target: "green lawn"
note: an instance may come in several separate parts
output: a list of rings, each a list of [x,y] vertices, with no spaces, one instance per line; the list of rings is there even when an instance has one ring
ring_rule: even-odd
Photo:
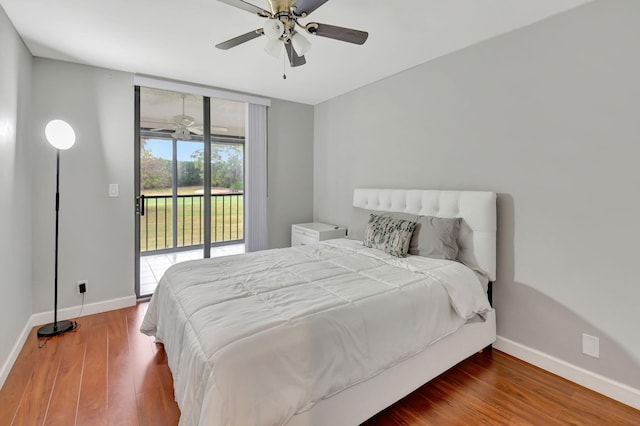
[[[146,198],[145,216],[140,216],[141,234],[141,252],[173,247],[172,234],[172,210],[173,200],[169,198]],[[222,196],[212,196],[211,209],[211,229],[212,243],[227,241],[239,240],[244,238],[243,229],[244,198],[242,194],[230,194]],[[192,197],[178,197],[178,208],[177,224],[178,228],[177,247],[203,244],[203,199],[201,195]],[[171,189],[165,190],[143,191],[146,197],[170,195]],[[202,187],[193,187],[189,188],[180,188],[179,193],[192,195],[196,189]]]

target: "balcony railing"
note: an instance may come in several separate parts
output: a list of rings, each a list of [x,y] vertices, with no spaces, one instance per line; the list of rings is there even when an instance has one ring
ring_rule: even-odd
[[[204,195],[179,195],[175,198],[176,206],[174,218],[174,198],[170,195],[162,196],[144,196],[144,215],[140,215],[140,252],[147,252],[203,245],[204,227]],[[211,243],[241,242],[244,238],[243,227],[244,223],[243,214],[244,210],[243,205],[244,198],[242,193],[232,194],[211,194]]]

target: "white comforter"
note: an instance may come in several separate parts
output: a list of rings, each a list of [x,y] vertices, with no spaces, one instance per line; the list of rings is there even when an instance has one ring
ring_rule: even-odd
[[[488,311],[490,307],[479,280],[471,270],[459,263],[412,256],[400,259],[350,240],[338,239],[314,245],[272,250],[231,257],[180,263],[167,270],[151,300],[141,331],[164,343],[174,380],[175,396],[181,411],[180,425],[282,425],[297,413],[309,409],[318,401],[373,376],[422,350],[432,343],[453,332],[476,314]]]

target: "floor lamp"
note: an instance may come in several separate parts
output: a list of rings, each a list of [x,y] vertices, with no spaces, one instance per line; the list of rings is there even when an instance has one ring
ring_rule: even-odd
[[[40,327],[37,333],[38,337],[51,337],[73,330],[77,327],[77,323],[68,320],[58,321],[57,316],[58,280],[58,252],[59,206],[60,202],[59,189],[60,151],[71,148],[75,142],[75,133],[72,127],[64,121],[60,120],[52,120],[46,125],[45,134],[47,140],[56,150],[56,190],[55,209],[56,213],[55,222],[55,245],[54,300],[54,322]]]

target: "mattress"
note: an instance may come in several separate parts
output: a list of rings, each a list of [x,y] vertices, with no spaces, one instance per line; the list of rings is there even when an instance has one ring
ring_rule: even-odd
[[[414,256],[396,258],[376,249],[365,248],[357,241],[337,239],[313,245],[271,250],[230,257],[184,262],[167,270],[151,300],[141,330],[164,344],[174,379],[175,398],[181,410],[180,425],[215,425],[240,424],[283,425],[294,415],[309,409],[317,402],[372,377],[414,355],[461,327],[466,321],[491,310],[479,279],[471,270],[460,263]]]

